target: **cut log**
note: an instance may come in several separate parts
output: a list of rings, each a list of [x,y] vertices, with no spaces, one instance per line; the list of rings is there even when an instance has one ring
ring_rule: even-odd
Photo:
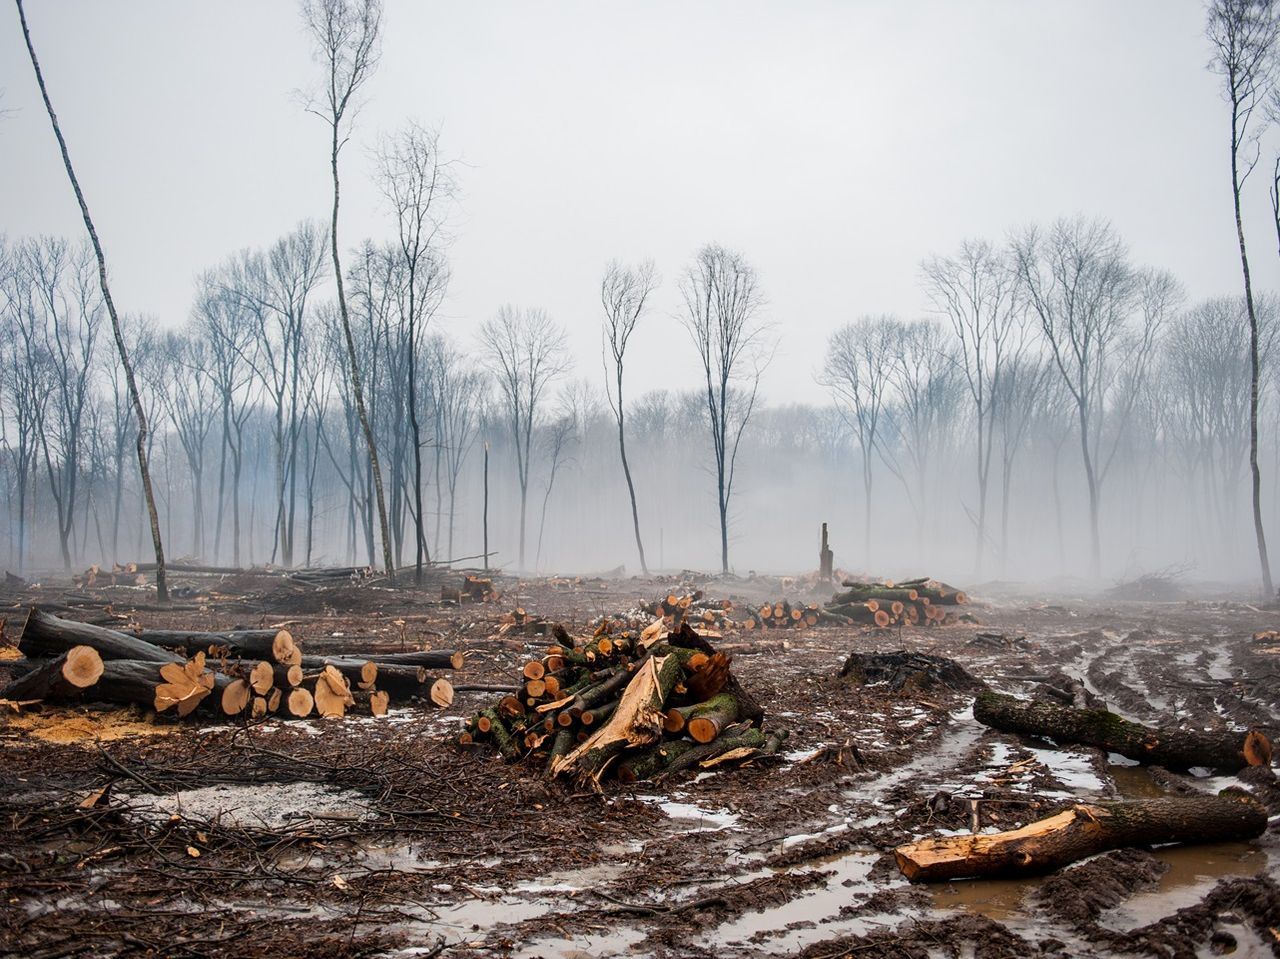
[[[738,702],[731,694],[722,693],[695,707],[687,718],[687,732],[694,741],[704,744],[710,742],[719,736],[721,732],[739,718],[740,710]]]
[[[239,716],[249,704],[251,693],[250,685],[244,679],[235,679],[227,685],[223,691],[221,699],[221,707],[224,714],[228,716]]]
[[[287,706],[289,714],[297,718],[306,718],[311,714],[314,708],[314,698],[311,692],[300,686],[291,690],[288,697]]]
[[[376,681],[379,674],[380,665],[370,658],[361,656],[321,656],[307,655],[301,657],[300,665],[306,674],[331,667],[353,684],[372,683]]]
[[[427,650],[422,651],[399,653],[378,653],[360,657],[363,660],[371,661],[379,665],[398,665],[421,666],[431,669],[462,669],[466,655],[462,651],[442,650]],[[307,669],[312,669],[334,659],[336,657],[304,656],[301,664]]]
[[[0,691],[0,698],[12,701],[23,701],[70,698],[87,688],[96,684],[103,673],[103,661],[96,650],[87,646],[76,646],[54,659],[41,663],[10,683]]]
[[[268,694],[274,684],[274,671],[271,663],[264,660],[258,662],[251,671],[249,677],[249,684],[255,693],[261,696]]]
[[[433,703],[442,708],[447,707],[452,704],[454,696],[454,691],[452,685],[447,679],[439,678],[434,681],[431,686],[429,697]]]
[[[1267,811],[1259,802],[1240,793],[1217,797],[1171,798],[1124,802],[1080,803],[1065,811],[1017,830],[993,834],[960,835],[926,839],[896,848],[895,862],[908,881],[932,882],[971,877],[1023,876],[1048,872],[1088,856],[1116,848],[1174,843],[1210,843],[1246,840],[1261,835],[1267,828]]]
[[[1048,703],[1026,701],[1002,694],[982,693],[975,699],[974,716],[979,722],[1006,732],[1037,736],[1057,742],[1095,746],[1140,762],[1180,770],[1202,767],[1233,772],[1249,766],[1270,766],[1273,746],[1261,730],[1208,732],[1170,728],[1153,728],[1128,721],[1109,711],[1098,709],[1079,709]]]
[[[33,607],[30,613],[18,647],[26,656],[36,658],[58,657],[73,646],[82,645],[95,649],[104,660],[125,660],[156,663],[186,663],[186,658],[125,633],[99,626],[63,619]]]
[[[199,631],[144,629],[134,634],[140,639],[157,646],[180,651],[189,656],[197,652],[205,652],[210,655],[218,655],[221,650],[236,658],[252,658],[287,664],[292,661],[296,645],[290,632],[284,629],[269,629],[214,631]]]

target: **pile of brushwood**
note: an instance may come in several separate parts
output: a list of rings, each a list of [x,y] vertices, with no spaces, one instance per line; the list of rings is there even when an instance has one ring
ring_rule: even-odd
[[[433,677],[430,671],[461,668],[464,655],[451,651],[419,651],[372,655],[306,656],[287,628],[247,629],[216,632],[146,629],[132,633],[64,619],[32,608],[18,646],[26,659],[4,663],[13,679],[0,693],[0,699],[20,708],[37,703],[101,702],[140,705],[157,713],[185,717],[199,710],[205,715],[259,719],[267,716],[340,718],[352,709],[383,716],[392,702],[403,703],[415,698],[444,707],[453,701],[453,688],[447,679]]]
[[[969,603],[968,597],[961,591],[945,583],[925,577],[903,581],[864,582],[846,579],[842,584],[846,591],[836,594],[823,610],[823,620],[844,625],[867,624],[883,627],[894,625],[944,625],[956,607]]]
[[[523,663],[521,688],[470,718],[458,742],[465,746],[490,742],[506,760],[539,763],[548,778],[565,777],[595,789],[610,776],[622,782],[665,779],[682,771],[775,755],[787,735],[782,731],[763,731],[764,711],[730,673],[730,657],[717,650],[684,619],[658,618],[641,632],[612,629],[613,620],[604,620],[590,639],[576,640],[561,626],[554,627],[546,653]]]

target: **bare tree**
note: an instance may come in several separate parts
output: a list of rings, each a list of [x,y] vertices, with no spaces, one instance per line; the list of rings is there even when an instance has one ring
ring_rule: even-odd
[[[1001,471],[1000,538],[999,555],[1001,576],[1007,575],[1009,554],[1009,525],[1013,471],[1017,455],[1022,449],[1040,404],[1040,396],[1050,376],[1056,374],[1050,364],[1036,354],[1025,341],[1010,357],[1001,380],[998,402],[999,414],[996,421],[1001,440]]]
[[[901,442],[914,482],[910,483],[895,466],[916,515],[918,544],[923,548],[929,513],[929,482],[934,452],[945,440],[955,421],[962,390],[958,359],[943,327],[932,321],[919,320],[901,325],[888,360],[888,374],[895,398],[891,423]]]
[[[241,483],[243,462],[245,425],[255,409],[252,385],[256,378],[255,367],[257,343],[254,312],[245,308],[240,298],[221,289],[215,275],[207,274],[201,278],[192,318],[196,333],[208,342],[210,353],[210,379],[219,407],[221,435],[214,548],[215,561],[220,553],[229,457],[231,466],[230,485],[232,521],[232,564],[238,568],[241,563]]]
[[[312,110],[330,125],[330,159],[333,187],[332,217],[330,239],[339,314],[346,344],[352,395],[368,452],[382,541],[384,566],[389,580],[394,581],[395,573],[381,470],[374,433],[364,403],[362,382],[348,314],[339,249],[338,229],[340,196],[339,153],[349,137],[356,96],[376,68],[382,9],[380,0],[304,0],[302,8],[304,20],[315,44],[317,58],[324,68],[323,110]]]
[[[761,373],[771,357],[771,349],[765,341],[767,329],[760,317],[765,301],[756,271],[740,254],[711,243],[701,249],[679,282],[684,305],[682,320],[697,350],[705,378],[705,405],[710,429],[715,463],[721,547],[722,573],[729,573],[728,531],[730,506],[740,442],[755,406]]]
[[[1257,139],[1262,129],[1250,126],[1256,106],[1267,96],[1274,72],[1278,26],[1274,0],[1211,0],[1206,31],[1214,52],[1209,68],[1222,77],[1231,117],[1230,154],[1234,214],[1250,333],[1250,463],[1255,534],[1262,574],[1264,596],[1272,596],[1273,585],[1261,512],[1261,483],[1258,459],[1258,414],[1260,366],[1257,317],[1241,209],[1242,190],[1258,159]]]
[[[954,257],[930,257],[922,265],[926,291],[937,308],[948,318],[959,341],[961,367],[973,406],[976,430],[976,468],[978,487],[975,537],[975,573],[981,575],[987,540],[987,505],[1000,381],[1010,344],[1018,326],[1019,314],[1015,278],[1002,256],[986,240],[966,240]]]
[[[519,310],[511,306],[503,306],[497,314],[482,325],[480,346],[487,366],[497,386],[503,415],[507,421],[514,445],[520,494],[519,563],[521,571],[525,568],[527,499],[533,444],[534,427],[541,412],[541,405],[549,386],[569,369],[566,334],[540,309]]]
[[[437,447],[443,458],[448,499],[447,556],[454,557],[454,538],[459,480],[463,465],[479,434],[480,421],[488,389],[487,379],[482,372],[465,365],[457,349],[442,336],[436,336],[427,342],[432,404],[437,423]]]
[[[619,451],[630,500],[636,544],[643,574],[647,576],[648,570],[639,522],[636,492],[626,452],[624,419],[625,413],[623,392],[625,356],[629,341],[653,291],[659,283],[651,260],[629,268],[613,260],[607,267],[601,286],[601,298],[604,311],[603,337],[604,345],[606,395],[616,420]]]
[[[892,316],[862,317],[838,329],[829,340],[821,379],[831,392],[835,402],[858,439],[861,456],[864,516],[864,558],[868,563],[871,558],[872,495],[875,456],[884,446],[882,419],[891,391],[891,358],[896,350],[902,323]]]
[[[398,242],[406,273],[406,291],[408,410],[413,440],[416,547],[415,584],[422,584],[424,560],[430,562],[426,547],[422,498],[422,436],[418,410],[418,352],[420,328],[439,303],[447,276],[439,250],[444,221],[441,207],[453,195],[454,185],[448,165],[441,162],[438,150],[438,134],[411,123],[397,136],[384,142],[380,154],[381,186],[396,221]]]
[[[59,145],[63,163],[78,203],[97,260],[100,287],[104,303],[111,321],[117,349],[134,404],[138,429],[137,446],[140,473],[149,516],[156,562],[157,599],[161,604],[168,601],[163,545],[147,459],[147,421],[134,377],[120,323],[108,286],[105,256],[69,156],[69,152],[49,96],[30,35],[22,0],[15,0],[18,10],[25,43],[52,128]]]
[[[1089,501],[1091,545],[1091,570],[1096,577],[1101,572],[1100,503],[1102,486],[1146,376],[1159,331],[1180,300],[1178,285],[1166,274],[1137,270],[1130,265],[1125,247],[1108,223],[1077,218],[1058,221],[1046,232],[1031,226],[1013,238],[1012,250],[1022,289],[1045,337],[1051,359],[1071,395],[1075,409]]]
[[[204,476],[208,436],[215,420],[217,396],[214,386],[210,347],[204,339],[170,332],[162,341],[162,352],[165,368],[163,396],[188,465],[193,497],[192,521],[193,525],[193,554],[203,558],[205,545]]]

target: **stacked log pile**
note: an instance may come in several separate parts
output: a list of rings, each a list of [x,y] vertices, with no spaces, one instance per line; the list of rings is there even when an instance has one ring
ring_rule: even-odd
[[[968,603],[968,597],[961,591],[945,583],[925,577],[902,581],[865,582],[846,580],[841,584],[846,590],[835,595],[823,611],[825,621],[832,621],[843,625],[866,624],[884,628],[893,625],[931,626],[945,624],[957,607]]]
[[[26,662],[5,663],[15,677],[0,693],[0,698],[12,703],[61,702],[105,702],[136,705],[184,718],[202,707],[205,714],[259,719],[275,713],[283,717],[342,717],[352,708],[375,715],[384,715],[392,702],[403,703],[415,698],[445,707],[453,701],[453,687],[447,679],[433,677],[433,671],[461,668],[464,655],[451,651],[423,651],[367,656],[306,656],[288,629],[257,629],[214,632],[150,629],[132,633],[64,619],[33,608],[18,646]]]
[[[787,599],[778,602],[768,603],[746,610],[742,623],[743,628],[747,630],[762,629],[804,629],[814,627],[821,624],[834,625],[839,624],[836,619],[827,615],[817,604],[793,603]]]
[[[764,711],[731,675],[729,658],[682,619],[675,623],[660,617],[641,632],[612,629],[612,620],[603,621],[589,640],[576,640],[557,624],[545,654],[522,664],[520,689],[469,718],[459,744],[491,743],[506,761],[538,763],[548,778],[565,777],[597,790],[607,777],[626,782],[665,779],[683,770],[709,768],[720,763],[774,755],[785,738],[785,732],[763,730]]]

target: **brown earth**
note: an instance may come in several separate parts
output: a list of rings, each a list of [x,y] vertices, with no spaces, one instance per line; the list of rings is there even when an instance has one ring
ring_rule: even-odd
[[[0,955],[29,956],[657,956],[1179,956],[1280,954],[1280,849],[1274,829],[1253,844],[1109,853],[1044,879],[910,886],[898,875],[888,851],[901,841],[969,828],[975,799],[982,828],[1015,828],[1084,796],[1180,794],[1242,784],[1280,814],[1280,790],[1269,770],[1238,777],[1176,774],[1111,763],[1100,751],[1027,741],[988,730],[971,719],[972,693],[939,686],[858,686],[837,678],[848,653],[905,649],[950,657],[997,690],[1029,695],[1041,683],[1081,678],[1092,695],[1137,721],[1258,726],[1280,740],[1280,645],[1252,634],[1280,626],[1280,614],[1245,604],[1015,597],[979,587],[968,620],[937,629],[729,631],[723,639],[737,677],[769,711],[765,726],[790,730],[782,760],[688,777],[666,787],[611,785],[600,796],[545,782],[536,769],[505,765],[487,750],[461,751],[451,736],[492,694],[460,692],[451,708],[396,707],[387,718],[229,725],[176,724],[142,714],[82,707],[0,715]],[[538,638],[495,634],[501,615],[515,605],[575,629],[691,585],[741,602],[783,598],[779,580],[505,581],[500,604],[455,607],[370,583],[321,589],[249,575],[193,585],[171,610],[156,610],[144,590],[27,591],[13,600],[62,603],[60,614],[98,621],[209,629],[287,623],[307,651],[433,646],[471,651],[457,682],[502,683],[543,643]],[[22,615],[13,611],[6,636],[15,639]]]

